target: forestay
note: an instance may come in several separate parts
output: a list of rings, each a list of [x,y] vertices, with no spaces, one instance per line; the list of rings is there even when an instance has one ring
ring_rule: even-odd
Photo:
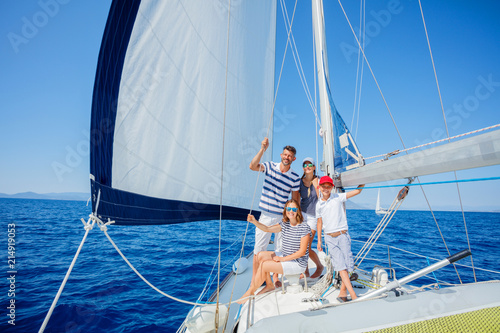
[[[251,204],[256,181],[247,165],[261,142],[262,130],[267,129],[271,117],[274,85],[276,1],[238,1],[231,5],[230,20],[227,7],[218,1],[142,1],[126,0],[112,3],[100,51],[93,96],[91,126],[91,179],[93,208],[102,219],[110,218],[118,224],[163,224],[202,220],[218,219],[222,203],[222,219],[245,219]]]

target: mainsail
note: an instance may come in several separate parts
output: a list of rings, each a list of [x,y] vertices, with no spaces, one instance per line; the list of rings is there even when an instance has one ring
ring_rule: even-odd
[[[100,51],[93,96],[91,126],[92,135],[90,165],[93,210],[104,220],[110,219],[119,224],[164,224],[213,219],[244,219],[253,202],[252,196],[255,188],[255,177],[248,176],[248,164],[258,147],[271,118],[274,85],[276,1],[240,1],[232,5],[230,10],[219,2],[205,1],[149,1],[127,0],[112,3]]]
[[[326,174],[333,176],[347,170],[353,169],[363,165],[363,159],[349,131],[342,118],[338,112],[333,101],[330,86],[328,63],[323,12],[323,5],[322,1],[317,1],[312,1],[313,23],[317,69],[318,82],[320,101],[323,144],[323,158],[322,171]]]

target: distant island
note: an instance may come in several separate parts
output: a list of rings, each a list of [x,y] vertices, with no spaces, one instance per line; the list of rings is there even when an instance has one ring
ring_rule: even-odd
[[[47,193],[41,194],[33,192],[21,192],[23,193],[11,194],[0,193],[0,198],[10,198],[25,199],[60,200],[86,201],[90,198],[90,194],[88,193],[75,192],[53,193]]]

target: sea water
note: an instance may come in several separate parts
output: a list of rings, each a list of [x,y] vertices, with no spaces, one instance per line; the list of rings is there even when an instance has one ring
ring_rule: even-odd
[[[83,201],[67,201],[15,199],[0,199],[0,211],[2,219],[3,250],[2,260],[4,288],[1,297],[0,332],[38,332],[80,244],[85,234],[84,226],[80,219],[87,220],[91,210]],[[120,256],[101,230],[97,227],[90,231],[45,331],[47,332],[175,332],[192,306],[169,299],[155,291],[138,277]],[[108,226],[108,234],[132,264],[148,281],[167,294],[186,301],[205,301],[217,284],[216,268],[209,283],[207,292],[200,298],[208,277],[214,268],[219,250],[222,250],[221,281],[230,270],[232,264],[240,255],[244,238],[244,255],[253,250],[254,226],[242,221],[208,221],[164,226]],[[363,261],[361,267],[367,269],[376,264],[394,268],[398,278],[410,273],[402,267],[417,270],[468,247],[467,234],[470,242],[475,266],[489,270],[473,270],[469,267],[457,266],[456,270],[450,265],[419,281],[424,284],[442,280],[459,283],[459,277],[465,283],[499,278],[500,264],[500,213],[465,212],[467,233],[461,212],[435,212],[437,226],[430,212],[414,211],[399,211],[379,238],[377,244]],[[354,255],[361,248],[361,241],[366,241],[382,217],[369,210],[348,210],[348,220]],[[468,257],[459,263],[467,266],[472,266]],[[376,256],[384,260],[375,261]],[[419,257],[407,252],[418,253]]]

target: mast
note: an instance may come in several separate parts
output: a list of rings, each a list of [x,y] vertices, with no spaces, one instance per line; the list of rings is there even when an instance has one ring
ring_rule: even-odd
[[[333,176],[334,172],[334,145],[333,130],[331,108],[328,95],[329,77],[326,43],[324,24],[323,5],[322,0],[312,0],[312,18],[314,35],[318,84],[320,103],[321,132],[323,140],[323,160],[320,165],[320,169],[327,175]]]

